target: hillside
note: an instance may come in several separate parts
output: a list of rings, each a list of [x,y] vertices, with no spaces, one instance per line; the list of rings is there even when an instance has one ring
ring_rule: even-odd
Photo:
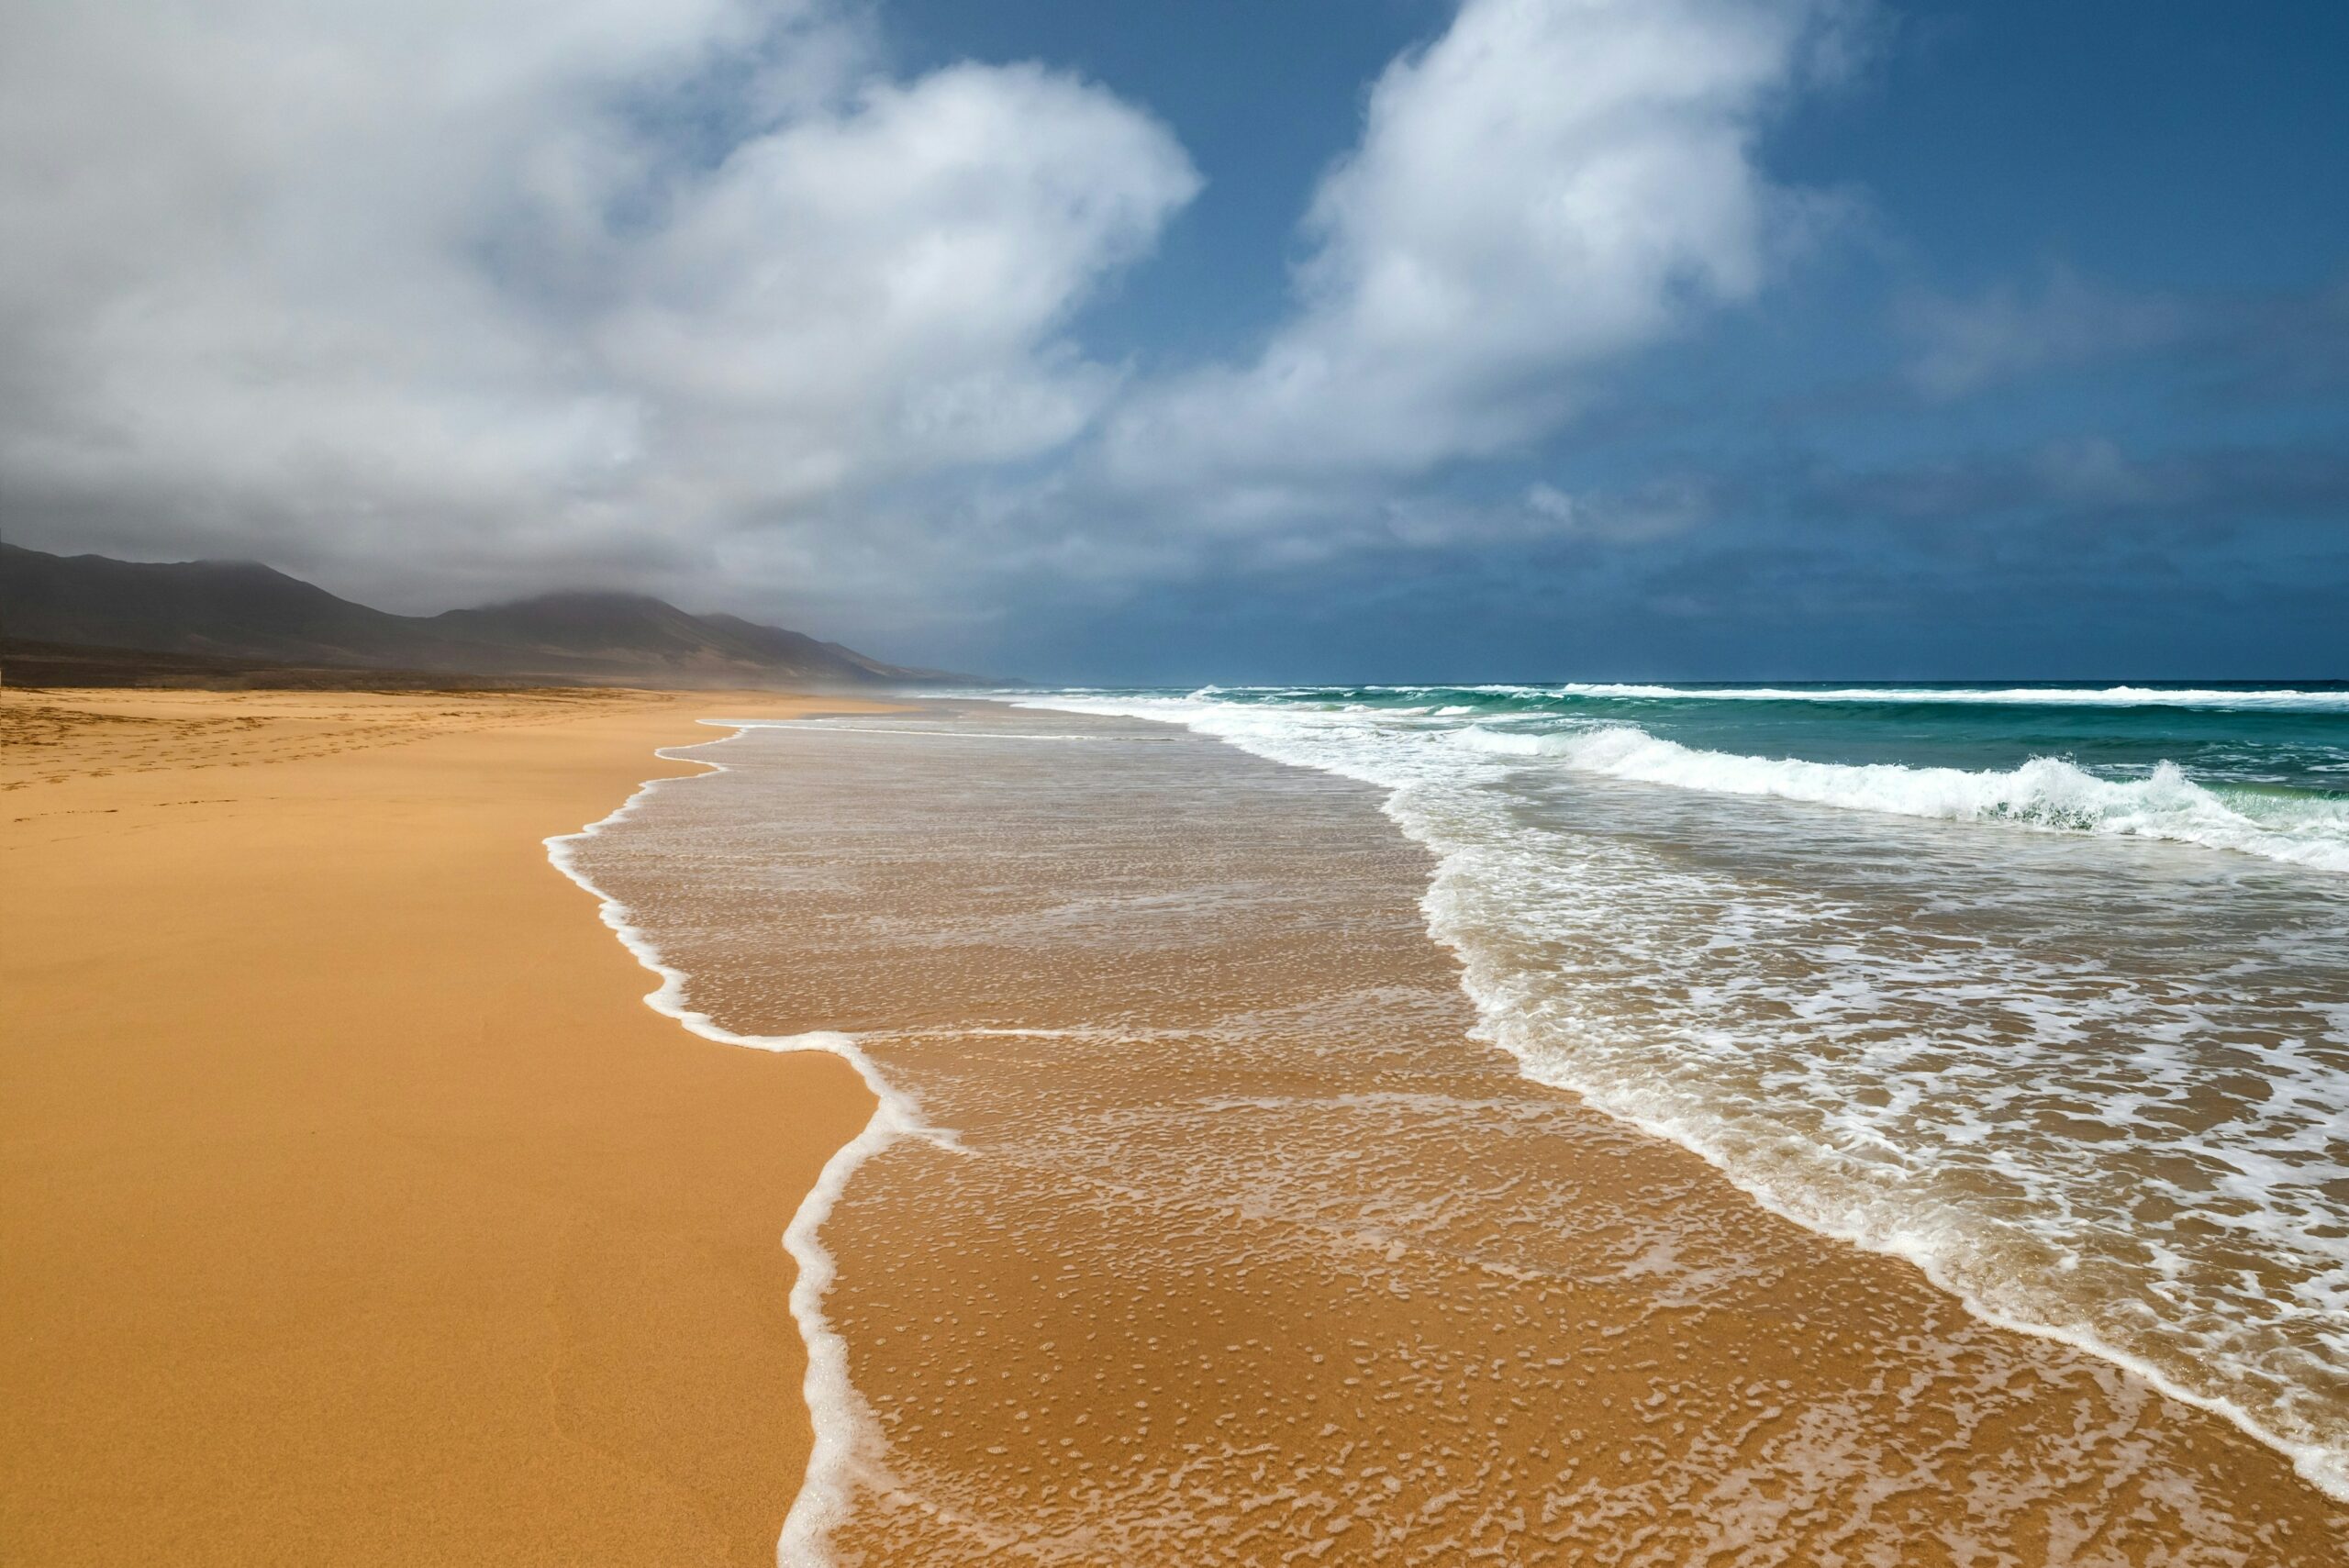
[[[694,685],[777,684],[832,689],[954,679],[941,673],[896,666],[805,634],[723,614],[696,615],[651,596],[616,593],[558,593],[427,617],[401,616],[360,605],[258,562],[138,563],[93,555],[63,556],[0,544],[0,635],[14,642],[139,651],[200,659],[306,666]]]

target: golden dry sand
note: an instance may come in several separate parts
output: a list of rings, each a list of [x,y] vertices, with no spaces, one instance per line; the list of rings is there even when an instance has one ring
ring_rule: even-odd
[[[829,1154],[866,1120],[871,1102],[847,1065],[827,1055],[770,1056],[701,1041],[640,1004],[649,979],[597,920],[590,897],[550,866],[540,840],[607,814],[660,764],[652,749],[712,737],[695,717],[857,706],[740,695],[576,692],[413,695],[6,692],[0,706],[0,1560],[9,1563],[768,1563],[808,1441],[782,1229]]]

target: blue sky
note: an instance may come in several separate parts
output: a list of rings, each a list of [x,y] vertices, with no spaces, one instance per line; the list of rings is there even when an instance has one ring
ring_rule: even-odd
[[[7,101],[49,153],[1,176],[0,193],[41,238],[0,277],[0,500],[13,538],[153,558],[255,554],[361,597],[420,609],[555,584],[618,584],[797,625],[896,657],[1063,680],[2349,675],[2349,9],[2316,4],[1849,4],[1833,0],[1338,0],[1112,6],[1052,0],[347,6],[301,17],[239,0],[195,39],[134,3],[20,21]]]

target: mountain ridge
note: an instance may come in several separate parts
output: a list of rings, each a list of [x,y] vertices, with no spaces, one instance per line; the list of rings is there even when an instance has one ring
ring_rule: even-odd
[[[0,543],[0,635],[19,641],[333,668],[397,670],[491,676],[697,685],[788,684],[827,689],[924,683],[976,684],[948,673],[891,664],[836,643],[725,613],[694,614],[651,595],[618,590],[565,590],[424,616],[405,616],[367,606],[258,562],[132,562],[95,554],[66,556]]]

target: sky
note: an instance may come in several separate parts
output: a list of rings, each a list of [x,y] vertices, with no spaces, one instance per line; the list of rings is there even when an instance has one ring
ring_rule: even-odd
[[[1092,682],[2349,677],[2349,7],[2329,3],[2068,0],[25,0],[0,17],[0,532],[17,543],[150,560],[256,558],[363,601],[415,613],[567,587],[624,587],[806,629],[901,662]]]

